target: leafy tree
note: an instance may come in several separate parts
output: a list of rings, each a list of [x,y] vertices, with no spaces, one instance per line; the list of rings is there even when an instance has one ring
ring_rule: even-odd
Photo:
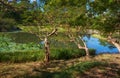
[[[113,35],[120,31],[120,1],[116,0],[109,0],[103,1],[105,0],[98,0],[100,1],[95,1],[90,3],[90,4],[92,8],[94,13],[93,12],[93,16],[95,16],[92,20],[92,28],[94,28],[100,31],[102,31],[100,32],[108,37],[108,41],[115,45],[118,49],[120,53],[120,43],[118,38],[118,40],[113,37]],[[94,15],[97,14],[96,16]]]
[[[76,27],[77,29],[80,28],[78,29],[82,28],[85,29],[87,25],[86,18],[87,20],[86,14],[85,16],[86,12],[86,1],[84,0],[73,0],[75,1],[71,0],[56,0],[58,1],[54,0],[48,0],[46,3],[45,7],[45,11],[49,11],[47,12],[51,11],[52,13],[52,14],[56,20],[57,21],[52,23],[56,23],[60,26],[68,27],[67,28],[66,30],[68,31],[67,35],[69,36],[70,40],[71,40],[77,45],[79,49],[85,49],[87,57],[88,55],[89,57],[89,52],[87,47],[84,41],[82,40],[79,34],[78,37],[76,37],[74,36],[72,31],[71,30],[72,26]],[[84,43],[84,47],[82,47],[81,43],[80,45],[80,40],[79,40],[80,38],[83,43]]]

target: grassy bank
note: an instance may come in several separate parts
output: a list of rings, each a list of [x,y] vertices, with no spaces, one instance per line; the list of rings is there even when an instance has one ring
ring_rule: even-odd
[[[100,35],[94,34],[92,36],[99,39],[103,40],[107,40],[108,39]]]
[[[18,52],[0,52],[0,62],[5,62],[14,63],[27,62],[34,61],[38,61],[42,60],[43,62],[44,58],[44,50],[38,50],[40,51],[35,51],[21,52],[22,51]],[[50,59],[53,60],[68,59],[77,58],[78,57],[85,56],[85,51],[83,50],[75,49],[77,50],[73,49],[51,49]],[[90,48],[90,53],[91,55],[95,55],[95,50],[91,49]]]

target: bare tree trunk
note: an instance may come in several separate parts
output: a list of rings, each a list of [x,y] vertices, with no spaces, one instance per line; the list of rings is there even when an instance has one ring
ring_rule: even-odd
[[[120,54],[120,44],[116,42],[111,40],[110,42],[118,49],[118,50]]]
[[[69,39],[70,37],[70,41],[72,41],[76,44],[79,49],[84,49],[86,53],[86,57],[89,57],[89,50],[86,44],[82,39],[81,36],[77,36],[80,38],[75,38],[75,37],[72,32],[72,30],[68,29],[67,28],[68,32],[67,30],[68,34],[67,32]],[[81,45],[80,43],[81,43],[79,39],[81,39],[82,43],[83,41],[84,46]],[[78,33],[81,28],[80,27],[75,30],[77,31]]]
[[[85,53],[86,51],[86,56],[89,56],[89,50],[86,44],[82,39],[80,36],[79,37],[82,41],[84,45]]]
[[[118,44],[114,38],[113,40],[110,34],[108,37],[108,41],[111,42],[118,50],[120,54],[120,45],[118,41]]]
[[[47,34],[47,35],[44,39],[45,52],[45,60],[44,58],[45,63],[48,63],[50,60],[50,45],[48,41],[48,38],[53,35],[56,34],[57,30],[56,27],[51,33]]]
[[[72,41],[76,44],[79,49],[84,49],[86,53],[86,56],[89,57],[89,52],[88,48],[86,44],[79,35],[79,39],[76,38],[75,39],[73,35],[68,35]],[[81,47],[80,42],[79,40],[80,38],[82,42],[83,42],[84,46],[82,46]]]
[[[47,64],[50,60],[50,48],[49,43],[47,38],[46,36],[44,40],[45,52],[45,58],[44,60]]]
[[[89,51],[85,43],[85,48],[86,56],[89,56]]]

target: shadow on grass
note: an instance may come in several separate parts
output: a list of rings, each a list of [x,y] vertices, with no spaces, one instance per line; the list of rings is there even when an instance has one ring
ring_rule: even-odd
[[[64,72],[54,72],[42,71],[38,71],[37,69],[37,74],[36,72],[33,76],[33,74],[29,75],[31,74],[26,74],[19,76],[13,77],[16,78],[72,78],[70,73]]]
[[[83,62],[76,65],[74,65],[65,69],[63,69],[63,70],[59,72],[57,71],[53,71],[51,72],[46,70],[40,69],[34,69],[32,73],[33,74],[28,73],[20,76],[21,75],[14,77],[16,78],[20,78],[18,77],[22,78],[20,77],[25,78],[74,78],[78,77],[79,78],[81,75],[82,74],[87,70],[91,69],[91,68],[104,65],[105,63],[98,62],[94,61],[93,62],[87,61],[89,62]]]
[[[114,63],[110,63],[108,64],[107,62],[107,64],[99,66],[100,67],[96,67],[92,68],[88,71],[86,72],[88,73],[84,73],[80,76],[84,76],[84,78],[120,78],[120,64]]]
[[[68,62],[65,63],[65,61],[58,62],[54,61],[56,62],[52,62],[48,65],[43,67],[39,67],[39,66],[34,68],[33,67],[31,71],[27,71],[22,74],[19,74],[19,73],[15,75],[13,76],[15,77],[11,76],[14,78],[120,78],[120,67],[119,63],[113,62],[93,61],[80,62],[76,64],[72,64],[69,68],[69,66],[67,66]],[[56,71],[56,67],[60,68],[61,69],[57,69]]]

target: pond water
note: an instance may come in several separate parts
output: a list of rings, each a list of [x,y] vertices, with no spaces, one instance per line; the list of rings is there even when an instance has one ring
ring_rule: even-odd
[[[90,48],[96,49],[96,54],[110,53],[118,53],[119,52],[117,48],[111,44],[107,42],[100,40],[97,38],[95,38],[91,36],[90,37],[84,36],[83,39],[86,43],[87,47]]]

